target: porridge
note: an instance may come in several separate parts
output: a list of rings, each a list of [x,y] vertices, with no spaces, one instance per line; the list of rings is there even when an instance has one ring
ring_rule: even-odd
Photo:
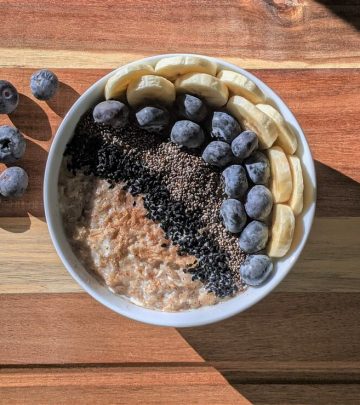
[[[303,186],[301,164],[295,154],[297,141],[281,116],[273,107],[265,104],[261,91],[234,72],[222,71],[215,77],[216,67],[201,63],[201,72],[185,74],[191,59],[179,62],[182,68],[173,77],[176,62],[166,60],[160,65],[156,75],[150,75],[157,67],[142,66],[140,77],[136,68],[119,69],[109,80],[105,89],[105,101],[100,102],[81,117],[74,134],[65,151],[59,179],[59,204],[68,241],[80,262],[115,294],[121,295],[143,307],[164,311],[182,311],[215,304],[239,294],[247,288],[262,286],[274,271],[271,257],[283,257],[290,248],[295,225],[295,216],[302,211]],[[214,72],[206,74],[206,65]]]

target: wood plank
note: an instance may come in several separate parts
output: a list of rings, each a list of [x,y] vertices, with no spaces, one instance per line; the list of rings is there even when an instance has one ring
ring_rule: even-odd
[[[307,136],[315,158],[318,162],[316,166],[319,188],[317,216],[360,216],[360,185],[360,150],[358,136],[360,125],[358,118],[360,111],[360,95],[357,90],[360,86],[360,69],[356,70],[288,70],[284,71],[274,70],[258,70],[254,72],[282,96],[298,118]],[[107,72],[106,70],[62,69],[55,70],[62,83],[58,95],[49,103],[36,101],[30,94],[28,83],[33,69],[0,69],[0,76],[13,82],[22,94],[19,108],[8,117],[0,115],[0,124],[16,125],[28,137],[28,149],[20,163],[30,174],[30,184],[28,192],[21,200],[11,201],[1,201],[0,216],[27,216],[28,212],[37,216],[43,216],[42,189],[43,174],[47,155],[52,136],[66,112],[78,96],[91,84]],[[335,92],[334,87],[342,90]]]
[[[292,70],[278,71],[266,71],[258,70],[254,73],[277,92],[289,106],[300,123],[309,142],[314,158],[322,164],[317,164],[317,172],[319,184],[319,195],[323,198],[330,193],[331,199],[341,199],[341,192],[333,190],[340,185],[342,193],[349,187],[359,195],[360,170],[359,172],[360,151],[358,147],[358,140],[356,136],[360,129],[360,125],[357,118],[357,110],[360,103],[360,96],[357,90],[360,85],[360,70],[351,69],[340,71],[331,69],[327,70],[297,71]],[[331,215],[336,210],[328,207],[325,215]],[[357,183],[353,184],[346,177],[342,179],[341,174],[352,179]],[[357,106],[352,105],[353,100]],[[319,205],[323,202],[320,198]],[[333,200],[331,205],[335,205]]]
[[[360,292],[360,279],[359,264],[360,260],[359,239],[360,218],[316,218],[310,238],[299,261],[289,275],[280,285],[276,291],[284,292]],[[1,271],[0,294],[15,293],[39,293],[74,292],[82,290],[67,272],[56,254],[49,237],[46,224],[43,220],[34,217],[16,218],[0,218],[0,263]]]
[[[352,292],[359,292],[360,286],[360,273],[359,269],[360,257],[360,235],[359,231],[360,223],[360,218],[316,218],[309,239],[299,260],[291,272],[282,283],[278,286],[277,291],[288,292],[343,292],[347,291]]]
[[[356,293],[285,293],[275,292],[247,311],[232,318],[216,324],[202,327],[178,330],[186,340],[204,359],[220,370],[231,383],[244,383],[248,381],[282,383],[299,381],[320,383],[325,381],[336,382],[353,381],[360,382],[360,325],[358,321],[358,310],[360,303],[360,295]]]
[[[42,294],[34,295],[30,294],[20,295],[0,295],[0,323],[1,327],[0,338],[0,365],[13,364],[41,364],[106,363],[129,364],[184,363],[189,364],[203,362],[201,358],[183,339],[174,329],[148,326],[122,317],[107,309],[85,294],[70,294],[56,295]]]
[[[360,403],[360,384],[260,384],[236,384],[234,387],[240,391],[244,395],[255,405],[337,405],[341,404],[352,405],[356,405]]]
[[[360,382],[360,327],[357,317],[360,298],[359,293],[285,293],[275,292],[246,312],[218,324],[195,328],[179,329],[151,327],[128,320],[115,314],[97,303],[85,294],[18,294],[0,295],[0,322],[1,326],[0,341],[0,365],[75,364],[113,364],[156,365],[166,363],[175,365],[198,364],[204,360],[222,372],[232,383],[263,382],[282,383],[300,381],[318,383],[325,382]]]
[[[128,367],[118,368],[87,368],[65,369],[25,369],[5,370],[0,373],[0,404],[22,404],[47,403],[66,404],[70,403],[81,404],[138,404],[142,403],[151,404],[202,404],[207,403],[223,405],[251,405],[251,403],[230,386],[222,376],[214,369],[210,367],[150,367],[146,368]]]
[[[78,0],[64,6],[50,0],[43,1],[40,6],[36,0],[12,2],[2,0],[0,4],[4,20],[11,21],[14,29],[8,30],[6,26],[0,27],[1,46],[8,51],[1,63],[15,65],[38,66],[43,51],[47,54],[44,65],[67,67],[90,66],[115,67],[117,54],[119,59],[130,53],[142,56],[151,53],[164,53],[182,50],[232,58],[248,67],[265,67],[282,65],[286,67],[327,66],[359,66],[359,37],[357,32],[360,22],[358,4],[356,0],[326,2],[284,1],[259,1],[245,0],[240,3],[236,0],[222,0],[215,3],[209,0],[183,0],[180,8],[175,0],[153,2],[143,1],[134,2],[130,0],[119,2],[111,0],[101,2]],[[209,35],[209,26],[216,35]],[[30,50],[24,57],[23,49]]]

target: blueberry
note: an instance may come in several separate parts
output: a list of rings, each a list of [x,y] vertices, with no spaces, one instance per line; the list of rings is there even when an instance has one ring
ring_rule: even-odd
[[[247,253],[254,253],[258,252],[263,249],[266,245],[268,240],[268,227],[264,223],[257,221],[252,221],[244,228],[240,236],[239,241],[239,245],[242,250]]]
[[[110,126],[114,128],[122,128],[128,123],[129,111],[128,107],[123,103],[119,101],[113,100],[108,100],[99,103],[95,107],[93,111],[93,117],[95,122],[103,124]]]
[[[221,141],[226,142],[230,144],[239,134],[241,132],[241,128],[238,122],[230,115],[224,112],[217,111],[213,113],[211,121],[211,136]]]
[[[205,162],[212,165],[219,167],[224,167],[231,163],[234,157],[233,156],[230,145],[228,143],[220,141],[214,141],[209,143],[203,152],[202,157]]]
[[[247,284],[251,286],[258,286],[264,283],[268,278],[272,272],[273,268],[273,263],[267,255],[249,255],[241,265],[240,268],[240,274],[243,281]]]
[[[6,197],[12,198],[13,197],[18,197],[22,196],[27,188],[28,184],[28,176],[26,172],[22,168],[18,167],[10,167],[3,171],[0,175],[0,194]]]
[[[250,156],[253,151],[258,147],[258,140],[257,136],[254,132],[250,131],[244,131],[237,136],[232,143],[231,146],[233,154],[238,158],[242,160]]]
[[[220,208],[220,215],[223,221],[225,227],[229,232],[234,233],[239,233],[243,228],[245,224],[247,219],[243,204],[239,201],[235,199],[226,199],[222,204]]]
[[[225,188],[225,192],[229,198],[242,199],[248,188],[248,184],[245,169],[240,165],[231,165],[222,172],[222,176],[224,180]]]
[[[186,120],[176,121],[171,131],[171,141],[179,145],[184,146],[191,148],[195,148],[199,147],[203,143],[205,138],[204,133],[200,126],[193,122]]]
[[[257,151],[244,161],[245,167],[249,177],[254,184],[260,184],[267,185],[270,177],[270,166],[269,161],[265,155],[261,152]]]
[[[266,220],[270,213],[272,209],[273,203],[273,199],[272,194],[269,189],[262,185],[256,185],[249,191],[246,198],[245,207],[248,217],[259,220]]]
[[[139,126],[151,132],[161,132],[168,126],[170,121],[170,117],[168,111],[162,108],[153,107],[149,106],[150,107],[145,107],[140,110],[136,113],[136,119]]]
[[[42,100],[48,100],[52,98],[56,92],[58,88],[58,79],[56,75],[50,70],[43,69],[36,72],[31,76],[30,87],[32,93],[37,99]]]
[[[15,110],[18,104],[19,100],[19,95],[15,87],[9,82],[4,80],[0,80],[0,114],[9,114]]]
[[[176,99],[176,103],[178,110],[179,115],[184,118],[196,122],[200,122],[204,120],[208,114],[208,110],[204,102],[200,99],[194,96],[187,94],[179,94]]]
[[[26,148],[26,143],[25,139],[18,129],[10,126],[5,125],[0,127],[0,163],[7,163],[5,164],[13,163],[23,156]]]

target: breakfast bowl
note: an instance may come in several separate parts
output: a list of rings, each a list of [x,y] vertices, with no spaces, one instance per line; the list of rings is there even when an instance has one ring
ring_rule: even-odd
[[[285,278],[300,256],[310,232],[315,212],[316,190],[316,179],[313,159],[303,131],[291,111],[276,93],[255,76],[243,69],[222,60],[198,55],[176,54],[154,56],[131,63],[110,73],[91,86],[74,104],[64,118],[57,132],[49,152],[45,173],[44,188],[44,202],[46,218],[51,238],[57,252],[67,270],[83,289],[99,302],[121,315],[146,323],[164,326],[181,327],[199,326],[224,320],[249,308],[266,296]],[[256,147],[266,151],[268,157],[267,161],[271,169],[272,213],[264,226],[261,217],[248,213],[240,230],[232,230],[237,236],[240,232],[240,247],[243,229],[255,222],[270,229],[267,250],[272,262],[261,275],[266,275],[266,282],[254,282],[252,266],[242,267],[242,278],[238,283],[242,286],[238,292],[216,301],[214,305],[200,305],[196,307],[185,307],[181,310],[161,310],[140,305],[135,301],[108,286],[102,279],[85,265],[70,242],[64,226],[63,207],[59,190],[59,179],[62,175],[63,159],[76,132],[80,119],[104,99],[104,91],[107,99],[117,98],[132,105],[139,105],[139,97],[149,97],[149,82],[158,100],[177,96],[176,91],[198,95],[214,110],[230,112],[240,122],[246,136],[252,136],[257,131]],[[127,88],[119,88],[118,77],[133,71],[141,71],[145,65],[152,70],[160,65],[166,79],[155,77],[160,74],[156,71],[150,76],[146,71],[133,82],[126,83]],[[256,251],[248,251],[245,261],[259,253],[268,260],[263,251],[264,245]],[[173,67],[167,61],[180,61],[181,67],[173,78]],[[203,151],[202,156],[206,163],[217,165]],[[170,89],[158,88],[162,79]],[[212,297],[211,283],[207,279],[208,292]],[[171,130],[171,139],[175,144],[178,139]],[[283,140],[286,134],[291,134],[292,141]],[[91,251],[83,250],[83,256],[92,255]],[[254,123],[251,114],[255,114],[259,121]],[[119,92],[118,97],[112,97],[111,91]],[[222,218],[226,227],[226,216],[222,210]],[[136,206],[138,200],[131,199],[131,204]],[[76,183],[72,188],[76,199]],[[115,207],[107,205],[109,213]],[[289,190],[285,191],[287,181],[290,185]],[[171,92],[172,87],[176,88],[174,96]],[[209,67],[213,70],[212,75],[207,71]],[[96,118],[94,111],[89,119]],[[233,140],[230,146],[225,146],[231,151]],[[82,136],[87,136],[85,127]],[[238,169],[243,161],[238,160]],[[189,147],[200,147],[189,143]],[[194,61],[201,61],[194,67]],[[234,159],[241,159],[234,153]],[[253,189],[258,184],[254,180]],[[235,83],[230,82],[234,76]],[[288,147],[291,152],[285,153]]]

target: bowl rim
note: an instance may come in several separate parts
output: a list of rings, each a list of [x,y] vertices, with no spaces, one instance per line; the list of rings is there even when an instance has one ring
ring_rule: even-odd
[[[105,306],[119,314],[135,320],[154,325],[176,327],[187,327],[200,326],[217,322],[231,317],[250,308],[261,300],[277,287],[290,271],[298,259],[308,239],[312,226],[315,214],[317,186],[314,161],[307,140],[301,127],[290,109],[277,93],[268,86],[261,80],[246,70],[221,59],[198,54],[184,53],[172,53],[151,56],[120,66],[98,80],[87,89],[75,102],[64,117],[53,139],[48,156],[45,171],[43,193],[45,216],[51,239],[57,253],[68,272],[83,289],[95,299]],[[112,293],[98,282],[97,288],[92,287],[90,280],[92,276],[88,274],[89,280],[85,280],[75,269],[69,258],[70,245],[66,246],[67,252],[61,244],[58,226],[55,219],[54,203],[57,204],[57,180],[55,183],[53,171],[58,172],[59,167],[55,166],[54,159],[57,154],[68,123],[78,111],[88,98],[95,97],[94,94],[104,87],[106,82],[117,70],[130,65],[135,65],[139,63],[154,63],[161,58],[174,56],[198,56],[215,62],[221,66],[242,74],[254,81],[261,88],[268,99],[275,103],[284,116],[284,110],[298,133],[298,140],[304,149],[303,153],[307,159],[306,169],[311,183],[311,200],[306,214],[307,227],[294,251],[287,259],[291,259],[287,265],[277,277],[276,282],[266,284],[259,288],[249,289],[233,298],[212,306],[208,306],[179,312],[165,312],[141,307],[123,298],[123,302],[117,295]],[[258,291],[249,299],[243,299],[242,305],[223,305],[233,302],[238,297],[247,297],[249,291]],[[107,298],[109,292],[120,299],[116,305]],[[78,123],[79,115],[76,120]]]

